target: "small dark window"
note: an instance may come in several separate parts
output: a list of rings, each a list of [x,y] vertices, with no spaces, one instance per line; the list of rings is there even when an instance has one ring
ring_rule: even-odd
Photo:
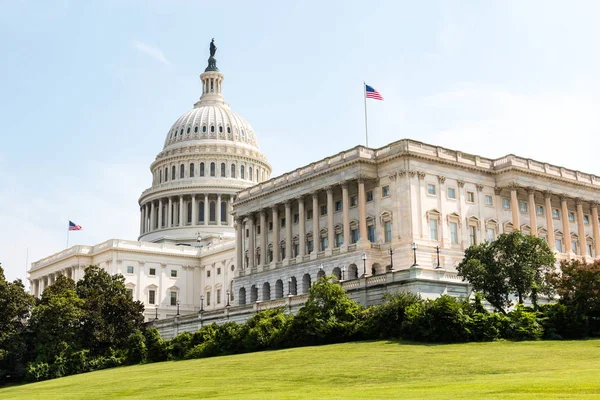
[[[165,172],[164,174],[165,178],[165,182],[169,181],[168,180],[168,168],[165,168]]]
[[[231,164],[231,178],[235,178],[236,176],[236,166],[235,164]]]
[[[222,126],[219,126],[219,132],[222,133],[223,131],[223,130]]]
[[[175,180],[176,178],[176,167],[174,166],[172,166],[172,180]]]
[[[202,132],[204,132],[205,134],[206,130],[206,126],[203,126],[202,128]]]
[[[210,164],[210,176],[214,177],[216,174],[215,168],[215,164],[214,162]]]
[[[215,132],[215,127],[213,126],[211,126],[211,133]]]
[[[271,220],[269,223],[269,231],[272,231],[273,229],[273,223]]]
[[[226,167],[225,163],[221,163],[221,177],[225,177],[226,175]]]
[[[200,177],[203,177],[205,174],[205,169],[203,161],[201,164],[200,162]]]
[[[368,191],[366,194],[367,200],[365,201],[372,201],[373,199],[373,191]]]
[[[187,129],[187,132],[185,133],[189,134],[191,129],[189,126]]]
[[[198,132],[198,128],[199,127],[195,126],[194,131],[196,134]]]
[[[231,133],[231,128],[229,127],[227,127],[227,133]]]
[[[194,163],[191,163],[190,166],[190,177],[194,177],[195,173]]]
[[[184,178],[185,173],[185,169],[184,164],[181,164],[180,167],[180,177],[181,179]]]
[[[183,133],[183,127],[180,132],[180,135],[184,134]]]

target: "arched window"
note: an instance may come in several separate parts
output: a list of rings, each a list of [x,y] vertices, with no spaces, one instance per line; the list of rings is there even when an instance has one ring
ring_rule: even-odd
[[[192,210],[193,204],[191,201],[187,203],[187,223],[190,224],[192,223]]]
[[[259,179],[259,172],[257,168],[255,174],[256,176],[255,181],[257,182],[259,181],[258,177]]]
[[[302,281],[302,292],[303,294],[307,294],[310,288],[311,284],[311,278],[309,274],[307,273],[308,274],[304,274]]]
[[[202,132],[205,133],[206,133],[206,126],[203,126],[202,128]]]
[[[185,169],[184,164],[181,164],[180,167],[180,177],[181,179],[185,177]]]
[[[288,293],[293,295],[297,295],[297,282],[296,277],[292,276],[288,281]]]
[[[214,125],[211,125],[210,129],[211,127],[211,133],[214,133],[215,132],[215,128]]]
[[[251,303],[258,301],[258,287],[257,289],[256,285],[252,285],[251,289],[250,298]]]
[[[172,180],[175,180],[176,178],[176,167],[174,166],[172,166]]]
[[[246,291],[244,287],[241,287],[238,292],[238,304],[241,305],[245,305],[246,303]]]
[[[195,174],[194,163],[190,163],[190,177],[194,177]]]
[[[183,127],[180,131],[180,135],[184,134],[183,133]]]
[[[262,301],[267,301],[271,299],[270,286],[269,282],[265,282],[263,285]]]
[[[275,289],[275,299],[278,299],[283,297],[283,292],[284,290],[283,285],[283,281],[280,279],[279,278],[276,282]]]
[[[220,207],[221,218],[221,222],[226,224],[227,222],[227,203],[224,201],[222,201]]]
[[[249,167],[248,170],[248,177],[249,177],[248,179],[252,181],[253,177],[252,171],[252,167]]]
[[[341,276],[341,269],[338,267],[334,267],[332,271],[332,275],[335,276],[338,281],[341,281],[342,277]]]
[[[199,206],[199,221],[201,222],[205,222],[204,213],[205,215],[205,203],[202,201],[200,201]]]
[[[240,177],[241,179],[245,179],[245,174],[244,167],[242,164],[240,167]]]
[[[227,127],[227,133],[231,133],[231,128],[229,127]]]
[[[210,165],[210,176],[213,177],[216,175],[215,168],[215,164],[213,161]]]
[[[197,133],[198,132],[198,128],[196,125],[194,128],[194,133]]]
[[[223,131],[223,130],[222,126],[219,126],[219,132],[222,133]]]
[[[200,177],[204,177],[205,173],[204,163],[202,161],[200,164],[200,171],[199,175]]]
[[[215,202],[213,201],[211,201],[209,207],[209,221],[211,222],[215,222],[216,220],[216,212],[215,207],[216,209]]]
[[[188,127],[186,133],[189,134],[191,129],[192,128]]]
[[[163,177],[162,173],[162,170],[160,170],[159,173],[159,183],[162,183],[162,175]]]
[[[166,183],[168,180],[168,168],[165,168],[164,174],[165,180]]]
[[[235,178],[236,176],[236,166],[235,164],[231,164],[231,178]]]
[[[226,167],[225,163],[221,163],[221,177],[225,177],[226,175]]]

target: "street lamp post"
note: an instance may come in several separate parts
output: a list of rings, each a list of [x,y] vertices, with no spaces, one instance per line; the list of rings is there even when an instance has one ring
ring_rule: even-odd
[[[159,308],[157,304],[155,307],[155,320],[158,320],[158,308]]]
[[[362,253],[361,258],[363,261],[363,277],[366,277],[366,263],[367,257],[366,253]]]
[[[342,274],[342,281],[344,281],[346,276],[346,271],[347,269],[345,265],[343,265],[341,270]]]
[[[200,312],[204,312],[204,297],[203,295],[200,297],[201,301],[201,307]]]
[[[291,286],[292,282],[292,279],[290,278],[288,278],[288,296],[292,296]]]
[[[230,307],[230,292],[228,289],[226,292],[227,298],[227,302],[226,307]]]
[[[390,246],[389,250],[390,260],[390,269],[393,270],[393,250]]]
[[[413,266],[417,266],[416,252],[417,248],[418,247],[416,243],[413,242],[411,246],[412,250],[413,250],[414,258],[414,262]]]
[[[177,311],[176,315],[179,316],[180,314],[179,309],[180,305],[180,301],[178,299],[176,303],[177,307]]]
[[[436,269],[440,269],[441,268],[440,265],[440,247],[438,246],[436,246],[437,260],[437,264]]]

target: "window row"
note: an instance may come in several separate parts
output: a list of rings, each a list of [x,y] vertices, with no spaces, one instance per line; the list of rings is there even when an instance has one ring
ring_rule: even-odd
[[[208,163],[201,162],[198,167],[193,163],[188,164],[186,171],[186,164],[181,164],[178,170],[176,166],[172,166],[170,170],[166,167],[158,171],[158,177],[155,173],[155,180],[159,183],[168,182],[169,180],[182,179],[188,177],[192,178],[197,176],[202,177],[208,176],[213,177],[224,177],[246,179],[251,181],[260,182],[268,179],[267,171],[261,168],[253,168],[249,166],[240,165],[239,167],[234,163],[230,164],[229,169],[229,174],[227,174],[227,168],[226,163],[220,163],[220,165],[214,162]]]
[[[217,131],[220,133],[224,133],[224,131],[229,134],[233,132],[236,136],[238,133],[243,137],[245,137],[247,132],[248,134],[248,138],[252,136],[251,132],[236,128],[232,130],[230,126],[226,126],[225,128],[221,125],[216,126],[212,123],[210,126],[206,125],[198,126],[193,127],[189,126],[186,128],[182,127],[171,130],[171,139],[175,139],[178,135],[181,136],[185,133],[188,134],[201,132],[204,133],[210,132],[211,133],[216,133]]]
[[[172,278],[177,278],[178,276],[178,270],[176,269],[170,269],[169,276]],[[156,276],[156,269],[155,267],[152,267],[148,268],[148,276]],[[128,275],[134,274],[135,270],[135,266],[127,266],[126,270]]]

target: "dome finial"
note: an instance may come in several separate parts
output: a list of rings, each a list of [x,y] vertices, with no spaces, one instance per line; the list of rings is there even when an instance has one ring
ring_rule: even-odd
[[[217,68],[216,61],[218,61],[214,58],[217,48],[214,43],[214,39],[213,37],[209,47],[210,52],[210,56],[208,60],[208,66],[205,70],[205,72],[215,71],[217,72],[220,70]]]

